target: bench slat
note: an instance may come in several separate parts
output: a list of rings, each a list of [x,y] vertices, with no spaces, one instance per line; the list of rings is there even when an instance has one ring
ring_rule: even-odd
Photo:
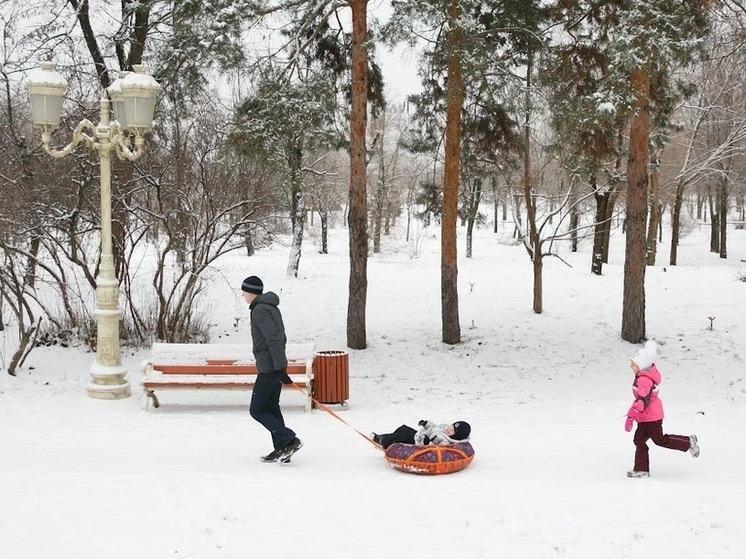
[[[171,375],[188,374],[221,375],[249,374],[256,375],[258,371],[255,365],[243,364],[232,365],[224,364],[202,364],[198,365],[190,364],[186,365],[168,364],[153,364],[153,369],[162,373]],[[306,362],[289,362],[286,370],[288,374],[306,374]]]
[[[203,379],[186,379],[182,378],[178,380],[147,380],[142,383],[143,387],[152,389],[171,388],[213,388],[217,389],[222,388],[250,388],[254,386],[256,377],[244,380],[239,380],[232,382],[207,382]],[[294,379],[295,385],[307,386],[308,382],[299,381]]]

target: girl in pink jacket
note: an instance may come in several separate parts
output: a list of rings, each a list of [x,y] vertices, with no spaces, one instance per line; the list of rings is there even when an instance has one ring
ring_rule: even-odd
[[[633,386],[634,401],[627,414],[624,430],[631,431],[634,421],[638,424],[633,439],[636,448],[634,466],[633,470],[627,472],[627,476],[634,478],[650,477],[649,468],[649,452],[647,443],[649,439],[658,446],[690,453],[695,459],[700,453],[696,435],[687,436],[663,434],[662,423],[664,416],[662,403],[659,397],[657,388],[661,381],[661,375],[655,364],[657,347],[654,341],[650,340],[632,357],[630,367],[635,375]]]

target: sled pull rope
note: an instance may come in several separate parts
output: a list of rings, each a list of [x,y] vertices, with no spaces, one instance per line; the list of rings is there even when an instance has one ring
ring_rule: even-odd
[[[368,436],[356,428],[351,425],[328,407],[311,396],[312,401],[320,408],[347,426],[353,430],[372,445],[379,451],[383,451],[384,450]],[[292,383],[291,386],[305,395],[307,395],[306,391],[294,383]]]

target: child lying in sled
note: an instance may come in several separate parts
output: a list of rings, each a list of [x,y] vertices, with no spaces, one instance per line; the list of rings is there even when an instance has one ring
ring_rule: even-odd
[[[385,449],[395,443],[401,443],[421,445],[448,445],[468,441],[471,429],[469,423],[460,420],[450,424],[436,424],[428,420],[420,420],[418,424],[420,428],[416,429],[403,424],[391,433],[379,434],[373,433],[371,437],[373,441]]]

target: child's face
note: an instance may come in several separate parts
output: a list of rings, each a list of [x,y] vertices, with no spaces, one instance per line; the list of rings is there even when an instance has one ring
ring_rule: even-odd
[[[445,430],[445,434],[449,437],[453,437],[455,434],[455,430],[453,426],[454,425],[448,425]]]
[[[631,361],[630,366],[631,369],[635,375],[638,373],[639,373],[640,369],[638,365],[633,361]]]

